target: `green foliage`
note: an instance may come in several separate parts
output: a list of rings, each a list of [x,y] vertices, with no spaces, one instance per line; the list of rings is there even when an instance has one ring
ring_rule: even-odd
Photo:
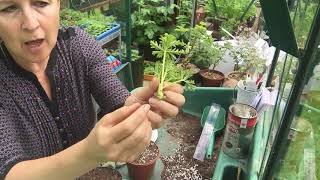
[[[222,59],[223,54],[224,56],[225,48],[222,46],[220,46],[215,43],[214,44],[214,39],[209,35],[207,34],[205,24],[201,23],[199,24],[201,25],[197,25],[193,28],[186,28],[179,26],[176,30],[178,33],[178,37],[189,40],[191,48],[190,53],[187,57],[190,58],[190,62],[194,63],[196,65],[200,68],[208,68],[212,64],[214,68]]]
[[[113,25],[115,21],[115,17],[111,16],[105,16],[102,14],[98,12],[94,12],[93,14],[89,15],[86,13],[81,13],[81,12],[69,9],[62,9],[60,13],[60,20],[62,25],[67,26],[79,26],[83,28],[91,35],[95,37],[104,32],[112,28],[112,23]]]
[[[261,53],[259,51],[248,39],[244,37],[240,37],[237,42],[237,45],[231,46],[233,45],[227,44],[226,45],[230,51],[230,54],[234,60],[235,66],[234,70],[237,71],[244,73],[249,73],[249,71],[253,70],[257,72],[263,72],[265,65],[266,60],[265,59],[261,57]]]
[[[306,1],[302,1],[298,3],[297,12],[290,12],[292,18],[292,20],[295,15],[295,20],[293,23],[294,30],[296,35],[298,46],[303,49],[309,34],[309,32],[311,28],[314,17],[315,17],[318,5],[319,2],[311,2],[307,4]],[[304,7],[307,6],[306,8]]]
[[[215,0],[217,8],[218,14],[216,14],[215,9],[214,11],[212,0],[208,0],[205,7],[206,13],[207,14],[210,16],[214,17],[217,16],[227,18],[228,20],[232,19],[235,20],[239,20],[242,15],[243,15],[244,11],[251,1],[252,0]],[[255,16],[255,8],[256,7],[252,6],[251,7],[244,17],[244,19],[248,19],[250,17]]]
[[[179,5],[178,3],[179,9],[179,13],[177,17],[176,18],[176,25],[179,26],[190,26],[192,13],[192,1],[190,0],[181,0],[180,3]]]
[[[187,88],[193,87],[194,81],[188,80],[192,75],[191,70],[187,70],[182,68],[181,66],[177,66],[175,63],[176,56],[188,53],[187,51],[189,50],[188,45],[181,41],[177,40],[175,36],[167,33],[160,37],[160,42],[152,41],[150,43],[152,48],[154,49],[153,53],[157,58],[162,58],[162,62],[156,62],[155,67],[155,74],[159,79],[160,83],[158,88],[157,95],[160,99],[164,98],[163,90],[165,82],[174,83],[184,83]],[[183,49],[177,49],[179,48],[185,48]]]
[[[221,26],[229,32],[232,33],[235,31],[240,23],[240,19],[249,3],[252,1],[250,0],[215,0],[217,8],[218,13],[214,10],[212,0],[208,0],[207,5],[206,3],[205,9],[207,17],[220,17],[226,19],[226,20],[222,22]],[[255,7],[253,4],[249,10],[244,17],[243,21],[249,20],[250,17],[254,17],[255,15]],[[222,33],[225,37],[226,35],[223,30]]]
[[[174,14],[174,9],[178,7],[174,4],[170,5],[166,5],[163,0],[133,0],[132,5],[135,10],[133,12],[131,17],[132,19],[132,31],[134,34],[134,40],[139,44],[147,44],[151,40],[155,38],[168,31],[167,24],[172,21],[172,18]]]

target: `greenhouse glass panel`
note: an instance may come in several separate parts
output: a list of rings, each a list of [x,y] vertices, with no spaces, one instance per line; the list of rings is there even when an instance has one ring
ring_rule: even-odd
[[[295,35],[299,49],[304,49],[306,41],[310,31],[313,20],[314,19],[317,8],[319,1],[317,0],[290,0],[288,1],[288,5],[290,12],[290,16],[292,20],[294,29]]]
[[[311,180],[320,179],[320,173],[319,169],[320,163],[320,74],[320,63],[315,67],[313,71],[313,76],[309,80],[305,87],[300,100],[300,105],[297,111],[293,121],[291,125],[291,130],[287,139],[291,140],[290,146],[288,148],[286,154],[283,159],[274,176],[278,179],[295,179],[299,180],[306,179]],[[320,58],[320,52],[318,49],[317,57],[318,61]],[[284,144],[285,144],[287,140],[283,138]]]

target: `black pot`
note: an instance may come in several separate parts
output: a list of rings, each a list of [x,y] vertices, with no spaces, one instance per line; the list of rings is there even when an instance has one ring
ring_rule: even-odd
[[[142,57],[134,61],[131,61],[132,73],[132,75],[134,87],[135,88],[143,86],[144,67],[144,62]]]
[[[138,46],[139,50],[140,53],[141,51],[145,60],[154,62],[158,59],[152,54],[153,49],[151,47],[149,43],[148,44],[140,45]]]

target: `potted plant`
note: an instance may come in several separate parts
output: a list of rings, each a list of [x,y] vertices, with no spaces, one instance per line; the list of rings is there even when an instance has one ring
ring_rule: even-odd
[[[130,178],[132,178],[134,180],[148,180],[152,177],[156,163],[160,156],[160,152],[159,148],[155,143],[151,141],[149,146],[147,148],[137,159],[132,162],[127,163],[127,166]]]
[[[238,81],[243,80],[248,76],[246,75],[252,75],[255,73],[260,73],[264,71],[265,65],[266,60],[265,59],[261,57],[261,55],[259,51],[253,44],[249,42],[249,39],[244,37],[245,36],[241,36],[238,40],[236,45],[226,44],[225,47],[227,47],[231,56],[233,59],[235,65],[234,67],[234,71],[229,73],[227,76],[226,81],[227,83],[230,79],[231,80],[235,83],[233,87],[235,86]]]
[[[214,69],[218,63],[222,60],[222,56],[224,53],[224,47],[214,43],[214,39],[209,35],[207,34],[205,24],[200,22],[200,25],[197,25],[193,28],[186,29],[180,28],[179,31],[189,35],[189,43],[191,47],[190,49],[190,53],[189,57],[191,62],[201,69],[200,71],[200,75],[202,79],[203,86],[218,86],[222,85],[224,79],[224,75],[220,72],[215,70]]]

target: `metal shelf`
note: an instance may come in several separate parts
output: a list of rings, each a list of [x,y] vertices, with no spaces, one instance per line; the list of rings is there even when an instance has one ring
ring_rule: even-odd
[[[113,40],[117,38],[119,38],[119,42],[120,48],[119,50],[121,50],[121,29],[119,24],[115,24],[112,28],[104,32],[96,37],[96,39],[101,46],[102,46]]]

